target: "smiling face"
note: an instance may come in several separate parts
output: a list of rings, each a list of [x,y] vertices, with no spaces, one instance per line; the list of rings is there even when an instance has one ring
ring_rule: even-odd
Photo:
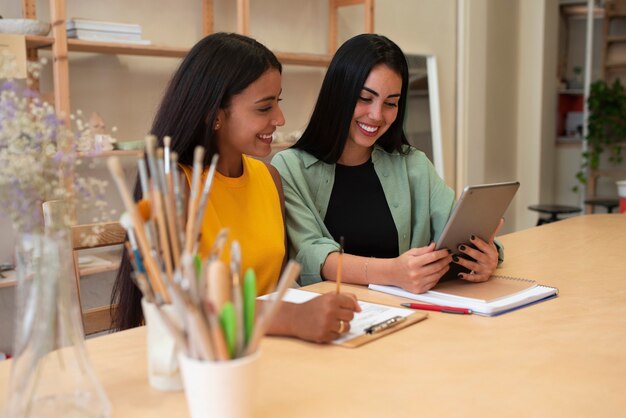
[[[232,97],[228,106],[218,112],[215,128],[220,159],[224,164],[229,163],[241,163],[241,154],[257,157],[263,157],[270,154],[273,134],[277,126],[282,126],[285,122],[284,117],[279,105],[281,90],[281,73],[275,69],[270,69],[240,93]]]
[[[357,101],[350,126],[348,138],[341,156],[338,162],[347,165],[357,165],[365,162],[370,157],[372,148],[378,139],[386,132],[396,119],[398,111],[398,105],[401,95],[402,79],[399,74],[384,64],[379,64],[372,69],[365,82]]]

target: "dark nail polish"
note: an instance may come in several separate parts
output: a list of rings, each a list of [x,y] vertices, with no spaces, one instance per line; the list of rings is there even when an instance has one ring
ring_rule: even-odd
[[[470,239],[473,241],[476,239],[475,235],[471,235]]]
[[[455,255],[452,257],[454,262],[458,262],[459,261],[459,257]]]
[[[465,251],[466,249],[467,248],[463,245],[460,245],[459,248],[461,251]]]
[[[450,254],[453,252],[449,249],[447,249],[448,253]]]

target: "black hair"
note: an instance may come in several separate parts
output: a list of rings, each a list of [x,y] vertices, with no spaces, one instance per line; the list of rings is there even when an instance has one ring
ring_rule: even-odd
[[[329,163],[336,163],[342,154],[348,135],[356,104],[366,80],[375,65],[384,64],[401,76],[402,82],[401,95],[398,105],[398,111],[396,119],[387,131],[378,139],[377,144],[389,152],[397,151],[401,153],[407,152],[404,146],[408,144],[403,128],[408,86],[408,65],[403,52],[396,44],[384,36],[375,34],[360,34],[346,41],[336,52],[330,64],[320,90],[319,96],[309,123],[303,134],[293,147],[306,151],[323,161]]]
[[[204,165],[208,166],[214,154],[218,151],[213,128],[219,110],[227,108],[230,104],[232,97],[240,93],[270,69],[275,69],[282,73],[282,66],[274,54],[266,47],[252,38],[232,33],[216,33],[207,36],[198,42],[189,52],[172,78],[162,100],[152,126],[151,133],[157,137],[159,145],[163,146],[163,136],[171,136],[171,151],[177,153],[179,163],[192,166],[194,150],[199,144],[205,148]],[[140,302],[142,295],[131,279],[132,268],[128,254],[124,250],[121,263],[111,295],[111,305],[117,304],[117,309],[113,313],[113,327],[120,330],[141,325],[143,318]],[[135,190],[135,200],[141,199],[140,187],[136,183]]]

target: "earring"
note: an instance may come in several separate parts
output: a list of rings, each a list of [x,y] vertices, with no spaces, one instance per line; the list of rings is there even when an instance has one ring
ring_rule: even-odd
[[[214,130],[216,130],[220,129],[220,125],[221,126],[218,120],[217,122],[215,122],[214,126]]]

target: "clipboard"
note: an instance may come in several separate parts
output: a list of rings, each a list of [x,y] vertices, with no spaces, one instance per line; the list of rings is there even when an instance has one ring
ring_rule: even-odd
[[[376,332],[370,334],[366,333],[340,342],[334,342],[333,344],[348,348],[356,348],[395,332],[403,329],[409,326],[422,321],[428,318],[428,314],[421,312],[413,312],[401,322],[392,327]]]
[[[427,313],[412,310],[395,306],[393,306],[359,300],[362,312],[355,315],[355,317],[350,323],[351,328],[349,332],[331,343],[331,344],[349,348],[356,348],[392,333],[403,329],[411,325],[422,321],[428,317]],[[302,303],[321,295],[316,291],[312,291],[296,289],[289,289],[282,300],[294,303]],[[371,328],[374,328],[370,334],[367,330]]]

